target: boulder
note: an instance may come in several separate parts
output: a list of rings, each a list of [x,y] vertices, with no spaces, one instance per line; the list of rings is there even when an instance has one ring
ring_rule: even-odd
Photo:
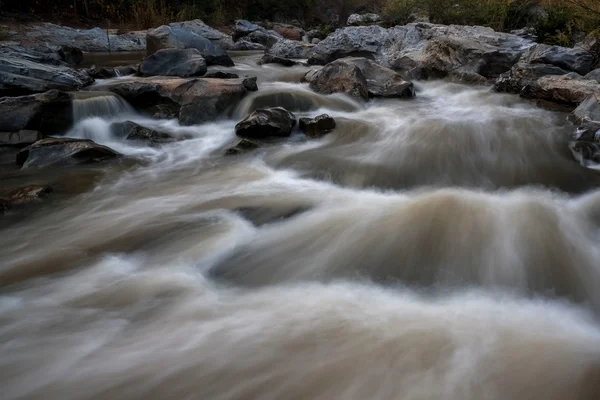
[[[531,41],[512,34],[496,32],[490,28],[474,26],[439,25],[426,23],[413,23],[387,29],[377,26],[348,27],[337,30],[310,50],[308,56],[308,63],[314,65],[324,65],[339,58],[359,56],[369,58],[386,67],[419,76],[420,70],[435,77],[454,75],[459,78],[464,77],[471,81],[475,78],[480,81],[492,79],[509,70],[525,51],[535,43]]]
[[[16,162],[24,168],[73,165],[96,162],[117,158],[120,154],[105,146],[100,145],[90,140],[67,138],[47,138],[36,142],[33,144],[22,149],[17,153]]]
[[[84,58],[83,53],[79,48],[71,46],[61,46],[58,53],[62,60],[69,64],[76,65],[83,63]]]
[[[0,47],[0,96],[12,96],[43,92],[53,89],[68,91],[77,90],[92,83],[93,79],[84,71],[72,69],[55,54],[51,53],[45,53],[23,48],[17,45]]]
[[[262,44],[258,43],[254,43],[249,41],[243,40],[241,40],[237,42],[230,48],[230,50],[235,51],[261,51],[266,49],[266,46]]]
[[[243,38],[243,41],[245,41],[264,46],[265,49],[271,47],[280,40],[283,39],[275,35],[270,32],[258,31],[254,31],[248,35]]]
[[[93,90],[110,91],[119,95],[140,111],[146,112],[161,118],[179,118],[180,123],[184,125],[198,124],[214,120],[222,114],[235,106],[249,91],[256,90],[256,78],[234,79],[193,78],[151,77],[139,77],[126,80],[108,82],[102,85],[95,85]]]
[[[248,152],[256,149],[260,147],[259,143],[242,138],[234,144],[230,146],[226,149],[224,154],[228,156],[233,155],[237,155],[244,154]]]
[[[209,27],[199,20],[192,21],[173,23],[148,31],[147,36],[147,55],[151,55],[159,50],[171,48],[182,49],[197,49],[206,61],[207,65],[213,65],[234,66],[233,62],[226,52],[233,44],[230,37],[220,32]]]
[[[267,34],[267,29],[259,25],[246,20],[235,20],[233,28],[233,41],[237,41],[242,38],[248,36],[250,33],[258,31]]]
[[[412,83],[404,80],[401,75],[372,61],[365,58],[345,58],[334,61],[315,73],[310,73],[305,76],[305,80],[309,82],[311,89],[319,93],[326,94],[341,92],[365,99],[372,97],[414,97],[414,87]]]
[[[253,139],[262,139],[270,137],[286,137],[290,135],[296,123],[296,117],[289,111],[281,107],[274,107],[276,108],[257,109],[237,124],[235,128],[237,136]]]
[[[308,137],[313,138],[317,138],[321,137],[330,132],[334,130],[336,126],[336,122],[333,118],[326,114],[322,114],[314,118],[300,118],[299,123],[299,127]]]
[[[207,71],[207,66],[205,60],[197,49],[162,49],[144,59],[140,64],[138,72],[141,76],[175,76],[182,77],[203,76]]]
[[[509,71],[501,75],[496,81],[494,85],[494,91],[517,94],[521,93],[524,87],[531,85],[536,82],[539,78],[546,76],[559,76],[566,75],[567,71],[553,65],[545,64],[530,64],[519,62]]]
[[[580,103],[578,107],[569,115],[568,119],[573,123],[580,124],[587,120],[600,121],[600,91],[587,97],[584,101]]]
[[[0,132],[0,146],[5,146],[24,147],[44,138],[44,136],[41,132],[33,130],[22,130],[17,132]]]
[[[305,36],[306,32],[301,28],[297,26],[289,24],[277,23],[270,24],[266,24],[265,27],[276,32],[284,38],[290,40],[301,41],[304,36]]]
[[[87,70],[88,74],[95,79],[107,79],[124,76],[133,75],[137,73],[139,65],[127,65],[129,66],[105,67],[99,67],[93,66]]]
[[[354,26],[375,25],[381,23],[382,21],[381,17],[377,14],[371,13],[367,13],[365,14],[351,14],[347,21],[347,26]]]
[[[118,34],[116,29],[111,30],[107,39],[107,30],[100,28],[95,28],[88,30],[70,28],[49,23],[41,23],[43,24],[27,25],[21,35],[20,40],[29,47],[38,43],[45,43],[54,46],[66,46],[75,47],[85,52],[104,52],[109,51],[109,38],[110,40],[110,51],[144,51],[146,48],[146,31],[136,31],[123,34]]]
[[[600,92],[600,83],[591,80],[579,79],[573,79],[565,75],[561,76],[546,76],[539,79],[533,83],[525,86],[521,92],[521,96],[527,98],[544,100],[572,106],[577,106],[590,96]]]
[[[585,75],[585,79],[594,80],[600,83],[600,68],[598,68]]]
[[[283,59],[307,59],[310,48],[305,46],[301,42],[283,39],[276,42],[272,47],[267,50],[266,54],[271,56],[276,57]]]
[[[142,126],[130,121],[125,121],[111,124],[111,130],[114,135],[127,140],[131,140],[147,142],[151,144],[155,144],[172,142],[178,140],[168,134],[163,132],[159,132]]]
[[[249,91],[257,91],[258,89],[257,81],[257,77],[247,77],[242,79],[242,85]]]
[[[585,75],[591,71],[594,61],[592,54],[581,47],[569,48],[558,46],[552,46],[544,44],[536,44],[523,54],[521,62],[531,64],[547,64],[555,66],[569,72],[576,72],[581,75]]]
[[[232,73],[225,72],[221,71],[213,71],[206,73],[203,78],[227,79],[238,79],[239,75]]]
[[[48,196],[53,190],[52,186],[44,185],[30,185],[17,189],[13,191],[8,194],[8,200],[12,206],[16,206],[23,205],[39,201],[44,198]]]
[[[73,121],[72,98],[68,93],[61,92],[57,90],[51,90],[46,93],[16,97],[5,97],[0,99],[0,131],[7,132],[17,132],[25,130],[32,130],[39,131],[50,134],[62,133],[67,131],[72,125]]]

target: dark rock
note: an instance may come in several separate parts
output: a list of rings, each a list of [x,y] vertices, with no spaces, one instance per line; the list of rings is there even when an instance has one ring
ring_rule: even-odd
[[[317,138],[321,137],[330,132],[334,130],[336,126],[336,122],[333,118],[326,114],[322,114],[314,118],[300,118],[299,123],[299,128],[309,137],[313,138]]]
[[[78,48],[70,46],[63,46],[59,49],[58,53],[61,59],[69,64],[76,65],[83,63],[83,52]]]
[[[156,77],[140,78],[108,82],[102,85],[95,85],[93,90],[110,91],[119,95],[131,104],[136,109],[165,118],[179,118],[180,123],[184,125],[190,125],[202,123],[214,120],[226,111],[231,109],[246,95],[248,91],[256,89],[256,78],[236,79],[188,78]]]
[[[138,70],[138,66],[128,65],[130,66],[104,67],[98,67],[94,66],[88,69],[87,71],[90,76],[95,79],[107,79],[124,76],[132,75],[136,74]]]
[[[569,143],[569,147],[575,159],[579,161],[582,166],[587,167],[594,164],[600,164],[600,146],[596,143],[584,141],[576,141]]]
[[[318,93],[327,94],[338,92],[342,92],[365,99],[372,97],[414,97],[414,91],[413,84],[404,80],[399,74],[392,70],[381,66],[370,60],[363,58],[343,58],[328,64],[320,70],[306,75],[305,80],[309,82],[311,88]]]
[[[250,33],[258,31],[267,34],[267,30],[261,26],[257,24],[252,23],[246,20],[235,20],[233,28],[233,41],[237,41],[242,38],[248,36]]]
[[[296,118],[292,113],[281,107],[258,109],[239,122],[236,126],[236,135],[246,138],[257,139],[272,137],[286,137],[290,135],[296,123]]]
[[[261,51],[266,49],[266,46],[262,44],[258,43],[254,43],[249,41],[243,40],[241,40],[237,42],[230,48],[230,50],[237,51]]]
[[[69,129],[73,122],[72,100],[70,94],[51,89],[50,91],[40,94],[16,97],[5,97],[0,99],[0,131],[11,132],[16,132],[24,130],[34,130],[44,132],[49,134],[62,133]]]
[[[600,121],[600,92],[593,94],[589,96],[582,102],[579,105],[568,117],[569,120],[574,123],[579,124],[587,120]]]
[[[586,120],[581,123],[581,124],[575,133],[572,139],[579,141],[584,141],[600,143],[600,122],[596,121]]]
[[[242,83],[244,87],[245,88],[249,91],[257,91],[258,89],[257,81],[257,77],[249,77],[243,79]]]
[[[205,60],[197,49],[162,49],[144,59],[141,63],[138,71],[141,76],[175,76],[182,77],[203,76],[207,71],[207,65]]]
[[[48,138],[35,142],[35,143],[20,150],[17,154],[16,162],[24,168],[54,166],[72,165],[102,161],[118,157],[120,154],[105,146],[99,145],[90,140],[67,138]]]
[[[233,44],[230,38],[226,35],[209,27],[199,20],[194,21],[180,22],[162,26],[148,32],[147,37],[147,54],[151,55],[159,50],[171,48],[182,49],[194,49],[198,50],[208,65],[234,66],[233,62],[226,52]]]
[[[225,151],[225,155],[237,155],[244,154],[248,152],[256,149],[260,147],[258,143],[251,141],[247,139],[240,139],[239,141],[226,149]]]
[[[8,194],[9,200],[12,206],[23,205],[34,202],[38,201],[48,196],[53,190],[52,186],[44,185],[30,185],[17,189]]]
[[[11,203],[6,199],[0,198],[0,216],[4,214],[9,211],[12,207]]]
[[[581,48],[569,48],[557,46],[553,46],[542,44],[536,44],[523,54],[521,62],[532,64],[546,64],[553,65],[569,72],[576,72],[582,76],[590,72],[594,61],[592,55],[587,51]]]
[[[308,57],[308,53],[310,49],[304,45],[300,42],[289,40],[283,39],[275,43],[272,47],[267,50],[266,54],[271,56],[276,57],[283,59],[305,59]]]
[[[524,87],[520,95],[526,98],[545,100],[557,103],[576,106],[590,96],[600,92],[600,83],[591,80],[577,79],[572,79],[563,75],[564,76],[546,76],[539,79],[533,83]]]
[[[367,13],[365,14],[351,14],[347,21],[347,26],[356,26],[375,25],[381,23],[382,21],[381,17],[377,14],[371,13]]]
[[[21,34],[20,40],[27,43],[46,43],[55,46],[68,46],[75,47],[85,52],[104,52],[109,51],[109,44],[106,30],[98,27],[89,30],[75,29],[68,27],[56,25],[49,23],[43,23],[41,24],[29,25]],[[123,34],[117,34],[116,30],[112,30],[109,34],[111,51],[144,51],[146,47],[145,31],[136,31]]]
[[[126,122],[114,123],[111,126],[111,130],[116,136],[130,140],[142,141],[154,144],[172,142],[177,140],[167,133],[165,133],[156,131],[139,125],[130,121],[124,121]]]
[[[265,54],[258,63],[259,65],[272,64],[279,64],[283,66],[289,67],[297,65],[301,65],[301,63],[297,61],[280,57],[271,55],[272,54]]]
[[[600,83],[600,68],[598,68],[585,75],[585,79],[594,80]]]
[[[205,74],[204,77],[205,78],[227,79],[236,79],[240,77],[237,74],[224,72],[222,71],[212,71]]]
[[[93,79],[84,71],[80,71],[69,68],[67,64],[60,60],[57,55],[39,52],[32,50],[25,49],[19,46],[5,46],[0,48],[0,95],[21,95],[44,92],[53,89],[57,89],[66,91],[77,90],[92,83]]]
[[[44,138],[44,136],[41,132],[33,130],[22,130],[17,132],[0,132],[0,146],[5,146],[24,147]]]
[[[306,35],[307,40],[311,43],[312,39],[317,39],[322,40],[326,38],[326,35],[321,31],[317,29],[314,29],[307,32]]]
[[[283,39],[270,32],[260,31],[255,31],[244,37],[243,41],[252,42],[250,43],[258,44],[262,45],[266,49],[270,48],[280,40]]]

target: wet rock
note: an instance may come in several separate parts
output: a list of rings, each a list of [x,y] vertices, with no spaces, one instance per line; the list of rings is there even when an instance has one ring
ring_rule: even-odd
[[[236,135],[246,138],[257,139],[261,139],[271,137],[285,137],[290,136],[292,130],[296,123],[296,118],[291,112],[281,107],[258,109],[239,122],[236,126]]]
[[[347,21],[347,26],[354,26],[375,25],[381,23],[382,21],[381,17],[377,14],[371,13],[367,13],[365,14],[351,14]]]
[[[311,89],[319,93],[326,94],[341,92],[365,99],[372,97],[414,97],[414,91],[413,84],[404,80],[401,75],[370,60],[356,57],[340,59],[328,64],[320,70],[306,75],[305,80],[309,82]]]
[[[234,155],[241,155],[256,149],[260,147],[258,143],[251,141],[247,139],[241,139],[231,146],[225,150],[225,155],[229,156]]]
[[[67,91],[80,89],[92,83],[93,79],[84,71],[71,69],[66,63],[59,59],[57,54],[40,52],[13,45],[0,47],[0,96],[12,96],[43,92],[53,89],[57,89]]]
[[[150,129],[142,126],[130,121],[124,121],[126,122],[114,123],[111,126],[111,130],[113,134],[119,137],[124,138],[127,140],[131,140],[147,142],[151,144],[155,144],[172,142],[177,140],[169,134]]]
[[[230,48],[230,50],[237,51],[258,51],[265,50],[266,46],[260,43],[254,43],[249,41],[243,40],[241,40],[237,42]]]
[[[524,87],[521,92],[521,96],[527,98],[544,100],[567,105],[577,106],[587,98],[596,93],[600,93],[600,83],[591,80],[579,79],[572,79],[565,75],[561,76],[546,76],[539,79],[533,83]]]
[[[289,59],[271,55],[272,54],[265,54],[258,63],[259,65],[272,64],[278,64],[284,66],[289,67],[303,64],[299,62],[294,60]]]
[[[299,127],[308,137],[313,138],[317,138],[321,137],[334,130],[336,126],[336,122],[333,118],[326,114],[322,114],[314,118],[300,118],[299,123]]]
[[[71,46],[63,46],[57,51],[61,59],[69,64],[76,65],[83,63],[83,52],[79,48]]]
[[[205,60],[197,49],[162,49],[144,59],[139,66],[138,72],[142,76],[175,76],[182,77],[203,76],[207,71],[207,65]]]
[[[155,77],[141,77],[122,81],[114,81],[94,86],[93,90],[110,91],[119,95],[129,102],[132,106],[141,111],[167,118],[179,118],[180,123],[184,125],[192,125],[212,121],[228,110],[232,108],[246,95],[248,91],[256,89],[256,78],[234,79],[191,78]]]
[[[71,126],[73,122],[72,99],[68,93],[61,92],[57,90],[51,90],[45,93],[16,97],[5,97],[0,99],[0,131],[9,132],[18,132],[24,130],[32,130],[44,132],[49,134],[62,133],[67,131]]]
[[[573,139],[579,141],[583,141],[600,143],[600,122],[596,121],[586,120],[581,123],[581,124],[573,136]]]
[[[300,42],[289,40],[284,39],[280,40],[267,50],[266,55],[283,59],[307,59],[310,48],[305,46]]]
[[[73,165],[96,162],[117,158],[120,154],[105,146],[100,145],[90,140],[67,138],[48,138],[35,142],[35,143],[20,150],[17,154],[16,163],[24,168]]]
[[[600,92],[593,94],[589,96],[570,114],[568,118],[571,122],[579,124],[587,120],[600,121]]]
[[[249,91],[257,91],[258,89],[257,81],[257,77],[247,77],[249,78],[244,78],[242,81],[243,86]]]
[[[598,68],[585,75],[585,79],[594,80],[600,83],[600,68]]]
[[[529,64],[519,62],[509,71],[501,75],[496,81],[494,85],[494,91],[517,94],[521,93],[524,87],[531,85],[536,82],[539,78],[546,76],[559,76],[566,75],[567,71],[555,66],[546,64]]]
[[[99,28],[94,28],[89,30],[75,29],[48,23],[31,25],[22,33],[23,37],[19,39],[28,45],[36,43],[45,43],[55,46],[66,46],[75,47],[85,52],[105,52],[109,50],[109,43],[106,30]],[[144,51],[146,48],[146,31],[136,31],[118,35],[116,30],[109,31],[110,47],[110,51]]]
[[[216,30],[209,27],[200,20],[192,21],[173,23],[148,31],[147,37],[147,54],[151,55],[159,50],[171,48],[182,49],[194,49],[198,50],[208,65],[213,65],[234,66],[233,62],[227,54],[226,50],[234,45],[230,37]]]
[[[227,79],[236,79],[240,77],[237,74],[220,71],[212,71],[205,74],[204,77],[205,78]]]
[[[39,201],[44,198],[48,196],[53,190],[52,186],[44,185],[29,185],[24,187],[17,189],[13,191],[8,194],[10,204],[13,206],[23,205]]]
[[[237,41],[242,38],[247,36],[251,33],[256,31],[261,32],[268,34],[266,29],[259,25],[246,20],[235,20],[233,28],[233,41]]]
[[[33,130],[23,130],[16,132],[0,132],[0,146],[24,147],[44,138],[44,136],[41,132]]]
[[[95,79],[107,79],[124,76],[133,75],[137,73],[138,67],[137,65],[127,65],[129,66],[106,67],[98,67],[94,66],[88,69],[87,71],[90,76]]]
[[[521,62],[532,64],[547,64],[555,66],[569,72],[575,72],[581,75],[585,75],[591,71],[594,62],[592,54],[585,50],[579,47],[571,48],[556,46],[552,46],[544,44],[536,44],[523,54]]]
[[[574,157],[582,166],[587,167],[596,164],[600,164],[600,146],[596,143],[584,141],[575,141],[569,143],[569,147]]]

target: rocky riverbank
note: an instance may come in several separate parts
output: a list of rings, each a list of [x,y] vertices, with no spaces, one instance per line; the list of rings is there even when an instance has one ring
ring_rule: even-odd
[[[348,26],[324,37],[317,32],[283,24],[260,24],[238,19],[232,27],[231,35],[209,27],[200,20],[174,23],[148,30],[121,34],[100,29],[80,30],[49,24],[30,25],[0,46],[0,147],[23,148],[16,156],[15,162],[24,168],[69,165],[119,159],[117,152],[89,141],[47,138],[51,135],[64,135],[74,123],[73,110],[74,92],[85,90],[91,93],[108,92],[127,102],[137,111],[153,118],[175,118],[182,125],[194,125],[213,121],[228,113],[251,92],[259,90],[256,77],[236,75],[225,70],[235,64],[228,51],[264,50],[261,65],[278,64],[289,67],[300,65],[314,66],[302,79],[313,91],[323,94],[344,93],[364,101],[374,98],[411,97],[415,95],[413,80],[447,79],[469,84],[493,86],[494,91],[516,94],[524,98],[571,108],[570,121],[576,124],[570,147],[578,161],[585,165],[600,161],[600,130],[592,132],[600,123],[600,39],[589,37],[572,49],[535,43],[531,38],[475,26],[450,26],[420,23],[384,28],[378,25],[375,16],[361,18],[353,16]],[[279,113],[290,113],[267,108],[260,113],[248,115],[240,124],[251,126],[253,135],[224,150],[224,154],[237,154],[261,145],[250,140],[270,136]],[[113,51],[145,51],[147,57],[134,66],[79,68],[86,52],[102,52],[109,49]],[[169,141],[165,132],[143,132],[134,127],[133,138],[145,138],[154,146]],[[293,124],[277,131],[276,137],[287,137],[297,124],[294,116]],[[323,118],[327,125],[334,129],[336,122]],[[310,127],[311,137],[323,136]],[[131,74],[128,79],[111,79]],[[3,199],[7,210],[10,199]]]

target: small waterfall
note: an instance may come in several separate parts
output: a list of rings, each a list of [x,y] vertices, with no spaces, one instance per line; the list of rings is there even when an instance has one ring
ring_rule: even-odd
[[[73,99],[73,121],[76,123],[85,119],[93,117],[112,117],[133,111],[130,105],[122,98],[116,94],[110,92],[94,91],[81,91],[77,92],[70,92]]]

